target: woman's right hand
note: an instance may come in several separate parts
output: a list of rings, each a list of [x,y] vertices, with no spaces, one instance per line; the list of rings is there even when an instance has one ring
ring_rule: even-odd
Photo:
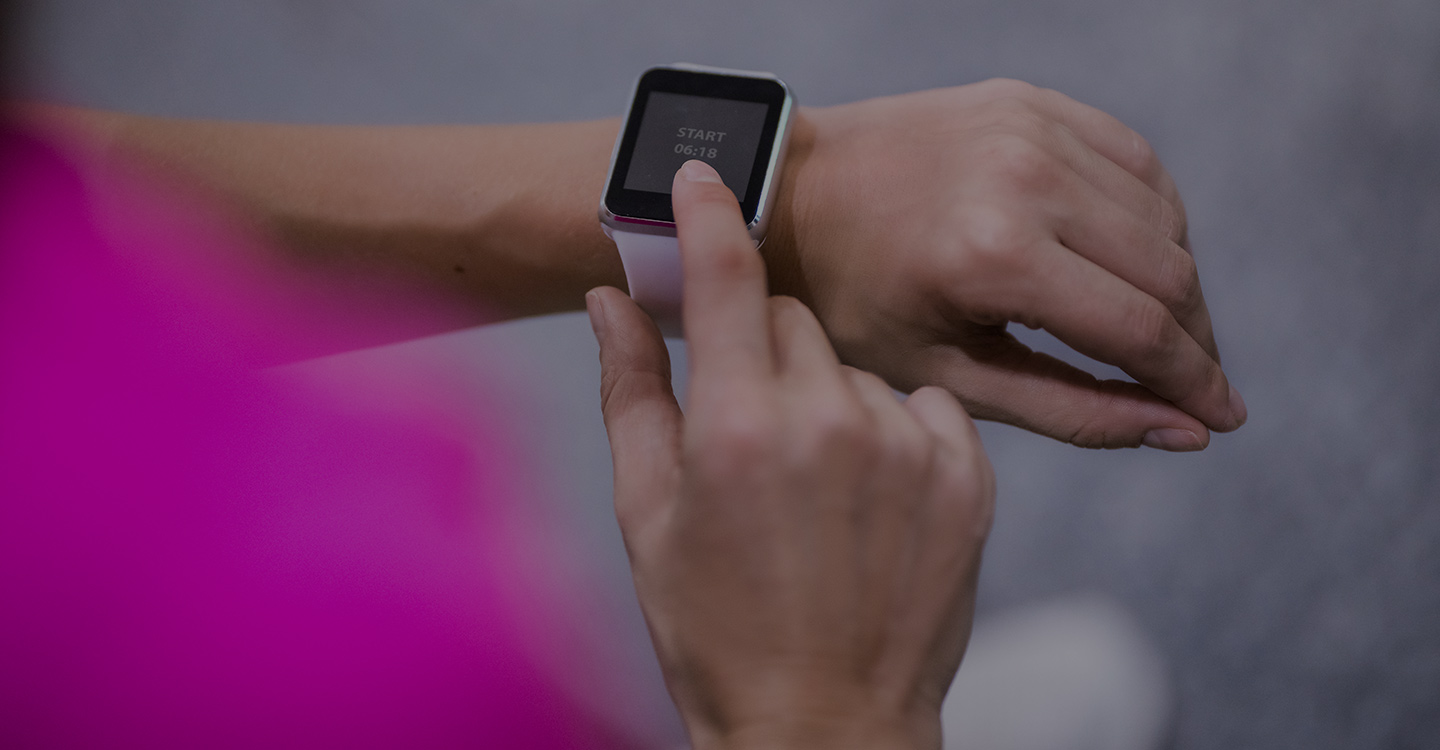
[[[668,686],[697,748],[939,747],[939,708],[968,642],[981,552],[993,515],[994,477],[971,420],[953,397],[939,388],[922,388],[901,403],[878,377],[841,365],[812,312],[791,297],[767,298],[764,264],[745,231],[735,198],[710,167],[691,161],[675,177],[673,197],[685,274],[685,323],[691,370],[687,412],[682,414],[670,386],[668,353],[654,324],[627,296],[612,287],[593,290],[586,299],[602,352],[602,406],[614,458],[616,511],[630,556],[637,591]]]

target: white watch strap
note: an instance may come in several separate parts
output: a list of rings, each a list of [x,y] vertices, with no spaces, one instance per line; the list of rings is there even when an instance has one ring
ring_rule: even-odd
[[[622,260],[631,297],[654,319],[663,335],[669,337],[683,337],[681,318],[683,281],[677,237],[617,231],[611,233]]]

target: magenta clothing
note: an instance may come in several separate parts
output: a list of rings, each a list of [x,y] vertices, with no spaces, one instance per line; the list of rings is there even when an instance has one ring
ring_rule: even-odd
[[[249,367],[245,316],[207,305],[204,282],[187,289],[147,260],[239,240],[121,179],[88,180],[51,146],[30,136],[0,130],[0,747],[497,747],[542,748],[618,746],[614,734],[575,705],[538,664],[557,614],[531,586],[526,525],[515,520],[527,489],[499,433],[424,412],[380,414],[343,408],[345,394],[325,393],[266,376]],[[117,204],[131,227],[117,232],[101,217]]]

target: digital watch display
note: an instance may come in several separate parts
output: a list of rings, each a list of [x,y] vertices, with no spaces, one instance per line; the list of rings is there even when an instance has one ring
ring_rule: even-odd
[[[665,336],[681,336],[681,273],[671,200],[672,178],[683,163],[694,158],[711,164],[738,200],[751,237],[758,243],[763,240],[775,199],[779,174],[789,134],[794,100],[785,84],[771,74],[679,64],[648,69],[637,80],[626,119],[618,135],[600,208],[600,219],[607,235],[614,239],[623,263],[631,296],[655,319]]]

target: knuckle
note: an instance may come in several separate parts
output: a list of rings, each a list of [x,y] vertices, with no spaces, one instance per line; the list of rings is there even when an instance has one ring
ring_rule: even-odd
[[[795,297],[784,295],[779,295],[768,298],[769,311],[772,317],[777,320],[787,322],[797,322],[812,315],[808,307]]]
[[[1157,301],[1149,298],[1134,309],[1130,316],[1130,330],[1133,343],[1132,355],[1142,362],[1156,363],[1168,360],[1174,351],[1176,340],[1176,324],[1168,309]]]
[[[1186,234],[1186,219],[1182,210],[1178,208],[1168,200],[1157,194],[1156,221],[1162,233],[1171,241],[1178,244],[1182,241]]]
[[[813,425],[812,432],[814,443],[826,449],[852,450],[863,447],[870,442],[871,426],[863,411],[846,400],[835,400],[814,411],[810,416]]]
[[[918,507],[923,496],[937,484],[934,477],[936,448],[934,441],[916,431],[892,428],[876,439],[868,472],[880,485],[890,488],[892,500],[897,510],[912,511]]]
[[[1114,421],[1105,416],[1124,412],[1127,407],[1120,395],[1127,385],[1117,381],[1102,381],[1097,391],[1073,406],[1069,413],[1056,415],[1071,426],[1062,429],[1057,437],[1074,446],[1090,449],[1108,449],[1139,446],[1141,436],[1117,429]]]
[[[793,440],[788,442],[789,453],[796,463],[806,466],[832,462],[839,456],[853,462],[869,465],[879,458],[875,436],[875,427],[864,410],[847,399],[831,399],[806,411],[803,425]]]
[[[1172,181],[1168,181],[1168,188],[1164,193],[1166,204],[1174,214],[1178,238],[1176,243],[1181,245],[1188,235],[1188,215],[1183,201]]]
[[[1023,194],[1047,194],[1058,185],[1060,176],[1059,163],[1051,154],[1017,129],[991,135],[985,151],[994,176],[1000,183]]]
[[[852,367],[846,366],[845,372],[852,380],[857,388],[868,389],[888,394],[890,390],[889,386],[878,374]]]
[[[1162,171],[1161,163],[1155,150],[1148,140],[1138,133],[1131,131],[1128,158],[1130,162],[1130,168],[1149,182],[1157,178]]]
[[[1197,266],[1192,256],[1178,247],[1167,248],[1162,261],[1159,276],[1159,295],[1168,308],[1184,315],[1197,309],[1201,298],[1201,290]]]
[[[983,541],[992,529],[995,512],[995,475],[988,459],[982,451],[976,450],[963,455],[950,454],[940,459],[943,467],[937,474],[938,479],[934,489],[941,500],[942,524],[976,541]]]
[[[631,405],[646,393],[652,392],[659,386],[661,378],[668,381],[668,373],[656,372],[627,368],[602,373],[601,386],[601,414],[613,417],[627,411]]]
[[[1092,420],[1075,426],[1069,434],[1065,436],[1064,441],[1077,447],[1089,449],[1102,449],[1132,446],[1138,441],[1127,441],[1124,445],[1117,443],[1108,425],[1101,422]]]
[[[993,130],[995,134],[1006,134],[1021,138],[1033,146],[1050,141],[1055,137],[1055,131],[1058,125],[1026,98],[1005,98],[992,103],[991,111],[994,117]]]
[[[935,385],[925,385],[912,392],[909,399],[929,410],[943,410],[964,413],[963,409],[955,395],[945,388]]]
[[[888,461],[901,468],[905,475],[922,477],[932,473],[937,447],[937,441],[923,429],[908,429],[903,431],[888,442],[885,455]]]
[[[616,390],[626,378],[627,373],[623,370],[618,372],[602,367],[600,390],[602,414],[608,416],[616,413],[623,408],[625,400],[625,390]]]
[[[955,277],[955,282],[980,276],[1007,278],[1019,278],[1030,265],[1032,248],[1036,240],[1036,232],[1023,217],[1002,206],[974,206],[963,215],[962,234],[957,238],[962,246],[957,251],[949,253],[943,265],[947,276]]]
[[[695,458],[698,464],[710,473],[722,476],[731,476],[740,474],[755,466],[766,456],[772,454],[779,435],[778,425],[760,409],[735,408],[727,410],[709,422],[708,427],[695,443]]]
[[[954,398],[944,388],[934,385],[924,385],[912,392],[910,398],[928,402],[932,399]]]
[[[602,370],[600,389],[602,414],[608,416],[619,413],[624,410],[626,399],[626,390],[622,385],[627,378],[628,373],[623,371],[617,373]]]
[[[614,511],[617,523],[620,528],[627,555],[633,560],[638,556],[646,554],[649,544],[647,531],[655,517],[655,510],[640,502],[634,502],[629,498],[623,498],[617,493],[614,504]]]
[[[982,84],[991,96],[997,99],[1014,99],[1028,102],[1038,95],[1039,90],[1037,86],[1021,80],[1001,77],[985,80]]]

